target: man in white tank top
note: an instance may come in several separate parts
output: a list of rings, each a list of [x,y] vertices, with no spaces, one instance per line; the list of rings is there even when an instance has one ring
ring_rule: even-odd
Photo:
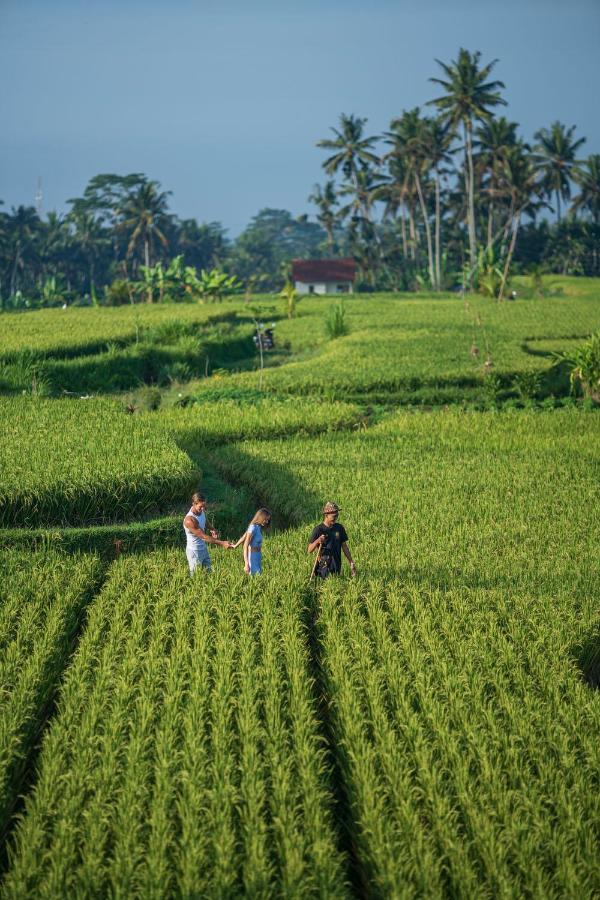
[[[206,498],[201,493],[193,493],[192,498],[192,504],[183,521],[183,525],[186,536],[186,553],[191,575],[199,565],[207,571],[211,571],[211,561],[206,544],[215,544],[227,548],[233,547],[231,542],[219,539],[218,533],[213,529],[206,533],[206,515],[205,511],[207,503]]]

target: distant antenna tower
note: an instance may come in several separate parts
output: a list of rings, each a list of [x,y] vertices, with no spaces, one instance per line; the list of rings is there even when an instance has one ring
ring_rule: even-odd
[[[35,195],[35,205],[38,216],[41,217],[42,213],[43,200],[42,181],[41,175],[39,178],[38,176],[37,189]]]

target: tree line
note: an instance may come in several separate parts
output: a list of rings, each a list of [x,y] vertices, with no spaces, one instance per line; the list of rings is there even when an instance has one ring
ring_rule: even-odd
[[[278,290],[288,278],[291,258],[353,255],[359,268],[359,289],[444,290],[459,283],[502,298],[512,269],[545,269],[566,274],[600,275],[600,154],[581,157],[585,138],[558,121],[537,130],[531,143],[524,140],[517,123],[496,112],[505,105],[504,83],[491,77],[497,59],[483,65],[480,53],[460,49],[457,59],[448,64],[438,61],[439,77],[430,78],[437,94],[422,108],[403,111],[382,135],[368,135],[366,118],[342,114],[332,136],[317,143],[327,154],[322,164],[328,179],[314,187],[309,199],[316,209],[316,222],[283,210],[263,209],[234,241],[219,222],[201,223],[194,219],[180,219],[169,210],[169,192],[143,174],[100,174],[91,179],[82,196],[68,200],[69,211],[64,217],[51,212],[43,219],[32,206],[0,212],[0,298],[5,308],[62,302],[121,303],[144,299],[182,299],[201,285],[231,276],[230,285],[244,285],[247,291]]]

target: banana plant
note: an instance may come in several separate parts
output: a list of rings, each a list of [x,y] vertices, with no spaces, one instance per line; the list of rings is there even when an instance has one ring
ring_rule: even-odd
[[[223,297],[237,292],[242,286],[235,276],[230,276],[215,269],[208,271],[202,269],[198,279],[199,291],[202,297],[212,301],[221,301]]]

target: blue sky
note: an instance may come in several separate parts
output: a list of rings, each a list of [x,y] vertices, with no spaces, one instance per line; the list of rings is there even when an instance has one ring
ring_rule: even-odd
[[[506,83],[507,116],[520,123],[523,135],[530,139],[536,129],[558,119],[587,137],[584,153],[600,152],[600,120],[597,93],[600,76],[600,0],[472,0],[395,0],[277,0],[169,0],[44,0],[0,0],[0,74],[1,84],[0,197],[7,206],[33,202],[38,176],[42,178],[45,210],[66,211],[65,199],[81,194],[89,178],[101,172],[143,172],[173,192],[170,208],[182,217],[221,221],[235,236],[262,206],[286,208],[296,214],[312,211],[306,199],[316,182],[325,180],[320,164],[325,154],[315,146],[343,112],[367,117],[369,133],[380,133],[401,110],[420,105],[438,93],[427,78],[439,74],[435,58],[452,61],[461,46],[482,51],[483,61],[499,58],[494,75]]]

